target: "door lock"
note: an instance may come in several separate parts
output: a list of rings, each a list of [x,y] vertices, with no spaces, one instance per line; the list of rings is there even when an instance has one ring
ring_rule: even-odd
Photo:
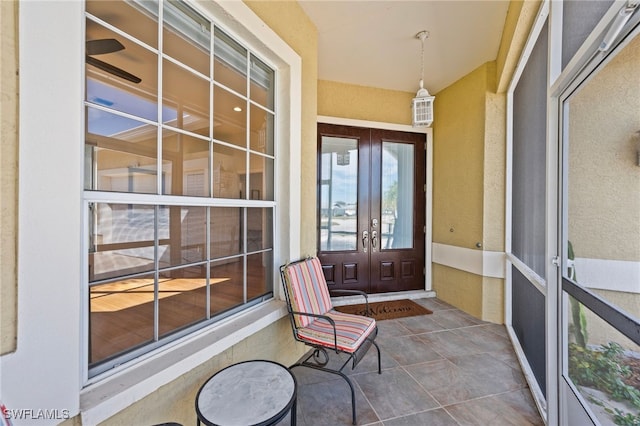
[[[377,228],[378,226],[378,219],[374,218],[373,220],[372,218],[371,224],[372,228]]]

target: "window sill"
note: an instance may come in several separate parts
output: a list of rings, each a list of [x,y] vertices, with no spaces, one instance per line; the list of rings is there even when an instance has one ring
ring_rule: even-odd
[[[281,301],[272,299],[233,317],[215,324],[192,335],[168,348],[162,350],[148,358],[126,367],[94,383],[87,385],[80,393],[80,410],[83,424],[98,424],[145,397],[160,387],[176,379],[215,356],[287,315],[286,305]]]

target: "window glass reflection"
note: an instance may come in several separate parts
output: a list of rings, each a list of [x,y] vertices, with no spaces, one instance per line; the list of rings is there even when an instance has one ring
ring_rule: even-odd
[[[120,111],[153,120],[157,118],[157,107],[153,111],[153,106],[157,105],[157,92],[158,73],[157,54],[102,26],[88,19],[86,19],[86,72],[88,79],[86,100]],[[96,80],[109,87],[98,87],[89,85],[91,80]]]
[[[273,275],[273,251],[268,251],[247,256],[247,299],[250,300],[269,294],[273,291],[272,284],[272,280],[268,278]]]
[[[206,207],[186,206],[159,206],[158,211],[158,236],[159,240],[158,255],[160,268],[173,267],[189,263],[199,262],[206,259]]]
[[[166,183],[163,193],[177,195],[182,195],[206,197],[210,195],[209,186],[209,155],[210,143],[206,140],[200,139],[164,128],[162,141],[164,166],[163,171]]]
[[[213,162],[214,166],[213,175],[213,196],[219,198],[228,198],[233,199],[244,198],[245,191],[245,187],[240,179],[246,174],[246,152],[219,144],[213,143]]]
[[[140,0],[136,1],[104,0],[86,0],[86,11],[91,14],[110,24],[131,35],[154,48],[158,47],[157,39],[158,31],[157,27],[158,5],[158,1],[152,1]]]
[[[85,181],[86,189],[123,192],[157,193],[157,141],[157,127],[101,110],[87,107],[87,124],[85,140]]]
[[[271,208],[247,208],[247,252],[251,252],[271,248],[273,247],[272,234],[272,226],[273,220]]]
[[[214,80],[242,95],[247,95],[247,80],[246,76],[247,68],[247,51],[238,43],[218,28],[216,26],[214,34]]]
[[[210,207],[211,221],[210,229],[211,241],[211,247],[210,254],[212,259],[222,258],[239,254],[243,251],[243,236],[241,232],[243,228],[244,217],[242,208],[226,207]]]
[[[210,21],[206,19],[182,2],[164,1],[163,51],[171,57],[192,68],[206,76],[210,76],[210,50],[211,26]]]
[[[211,263],[210,272],[210,305],[211,315],[216,315],[244,303],[244,262],[242,257],[223,260]]]
[[[103,203],[94,203],[90,212],[91,218],[89,264],[89,272],[90,282],[133,274],[154,269],[154,237],[155,208],[151,206]]]
[[[274,200],[273,182],[274,164],[273,159],[253,154],[250,154],[250,163],[251,171],[249,179],[249,198],[255,200]]]
[[[185,327],[206,319],[206,265],[201,265],[161,272],[159,276],[158,289],[158,301],[159,335],[163,336],[180,330]]]
[[[89,296],[89,363],[98,363],[141,345],[153,341],[154,333],[154,274],[148,274],[97,285],[91,286]]]
[[[274,155],[274,118],[273,114],[262,109],[252,104],[250,108],[250,149],[256,151],[270,155]]]
[[[271,110],[274,110],[274,86],[275,74],[273,70],[254,56],[251,54],[251,65],[250,63],[251,74],[250,99]]]
[[[209,91],[210,85],[208,81],[177,65],[167,60],[163,60],[163,115],[162,119],[164,124],[193,132],[208,137],[210,136],[209,109]]]
[[[214,128],[213,137],[218,140],[233,144],[241,147],[246,148],[247,144],[247,125],[246,100],[235,95],[219,86],[214,86]]]

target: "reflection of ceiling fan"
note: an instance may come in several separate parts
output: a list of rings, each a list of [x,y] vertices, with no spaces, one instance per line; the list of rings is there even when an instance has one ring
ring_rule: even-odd
[[[142,81],[140,78],[117,67],[93,57],[93,55],[99,55],[117,52],[126,49],[117,39],[110,38],[110,39],[87,40],[86,44],[86,62],[106,72],[137,84]]]

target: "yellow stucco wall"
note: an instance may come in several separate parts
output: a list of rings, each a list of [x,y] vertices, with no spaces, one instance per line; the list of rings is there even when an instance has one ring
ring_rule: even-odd
[[[1,63],[0,82],[1,109],[0,116],[0,171],[0,295],[0,355],[16,349],[17,322],[16,315],[17,291],[17,260],[16,255],[17,243],[17,219],[18,147],[18,83],[17,22],[18,2],[4,1],[0,3],[0,51]]]
[[[411,101],[415,93],[396,91],[321,80],[318,84],[318,115],[399,124],[412,124]]]
[[[638,152],[640,148],[640,83],[638,79],[628,77],[637,73],[640,62],[640,38],[636,37],[604,69],[593,76],[569,101],[569,238],[572,242],[576,257],[581,258],[605,259],[640,262],[640,168],[638,164]]]
[[[433,182],[433,242],[467,248],[475,248],[476,244],[484,242],[484,201],[485,195],[484,180],[485,146],[486,140],[485,127],[490,127],[492,123],[487,123],[486,110],[487,94],[494,79],[495,64],[487,63],[438,93],[435,100]],[[483,301],[483,276],[439,265],[433,265],[433,288],[439,298],[477,317],[485,319],[485,305],[491,305],[490,301]],[[493,142],[505,144],[499,139]]]
[[[437,243],[469,248],[475,247],[476,242],[482,241],[483,181],[484,146],[485,124],[485,103],[488,68],[485,64],[437,94],[434,105],[435,115],[434,125],[433,172],[433,240]]]

